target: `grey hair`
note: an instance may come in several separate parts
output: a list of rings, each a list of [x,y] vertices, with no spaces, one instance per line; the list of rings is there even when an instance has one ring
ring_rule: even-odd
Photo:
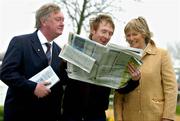
[[[36,19],[35,28],[39,29],[41,26],[41,19],[44,18],[42,19],[47,19],[51,13],[60,11],[60,7],[56,4],[52,3],[47,3],[49,4],[46,4],[40,7],[36,12],[36,16],[35,17]]]

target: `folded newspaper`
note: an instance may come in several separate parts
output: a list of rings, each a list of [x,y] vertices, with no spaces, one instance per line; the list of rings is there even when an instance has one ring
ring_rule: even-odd
[[[113,44],[109,44],[105,46],[94,41],[76,34],[70,33],[69,35],[68,42],[63,48],[59,56],[64,59],[68,62],[67,67],[68,77],[74,79],[85,82],[93,84],[112,88],[116,89],[124,87],[130,79],[131,78],[127,67],[128,63],[132,63],[137,67],[138,67],[142,64],[140,60],[143,52],[141,49],[132,48],[128,47],[125,47]]]
[[[59,78],[54,71],[51,66],[49,66],[47,67],[35,75],[28,80],[30,80],[34,82],[39,83],[44,81],[48,81],[49,83],[49,84],[45,86],[48,88],[50,88],[54,85],[59,81],[61,80]]]

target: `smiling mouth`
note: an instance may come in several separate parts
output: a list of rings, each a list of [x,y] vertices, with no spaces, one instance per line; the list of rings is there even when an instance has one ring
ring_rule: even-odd
[[[137,42],[132,42],[129,44],[133,45]]]
[[[134,41],[129,43],[132,48],[136,43],[137,45],[137,41]]]
[[[106,45],[107,43],[107,41],[101,41],[101,44]]]

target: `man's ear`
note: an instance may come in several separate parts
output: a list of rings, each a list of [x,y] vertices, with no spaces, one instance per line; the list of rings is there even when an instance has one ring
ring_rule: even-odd
[[[46,25],[46,21],[45,18],[40,18],[41,23],[44,27]]]

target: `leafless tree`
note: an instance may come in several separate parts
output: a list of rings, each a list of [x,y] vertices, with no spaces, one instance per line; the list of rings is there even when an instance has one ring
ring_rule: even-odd
[[[85,31],[88,31],[89,26],[88,25],[89,21],[88,21],[90,16],[94,16],[100,13],[104,13],[114,16],[112,17],[117,17],[117,15],[113,15],[114,11],[117,13],[121,11],[122,11],[122,9],[121,4],[123,0],[54,0],[54,2],[59,4],[66,9],[68,15],[72,22],[73,28],[76,33],[79,34],[81,33],[82,28],[82,26]],[[138,2],[142,0],[140,0],[133,0]]]

